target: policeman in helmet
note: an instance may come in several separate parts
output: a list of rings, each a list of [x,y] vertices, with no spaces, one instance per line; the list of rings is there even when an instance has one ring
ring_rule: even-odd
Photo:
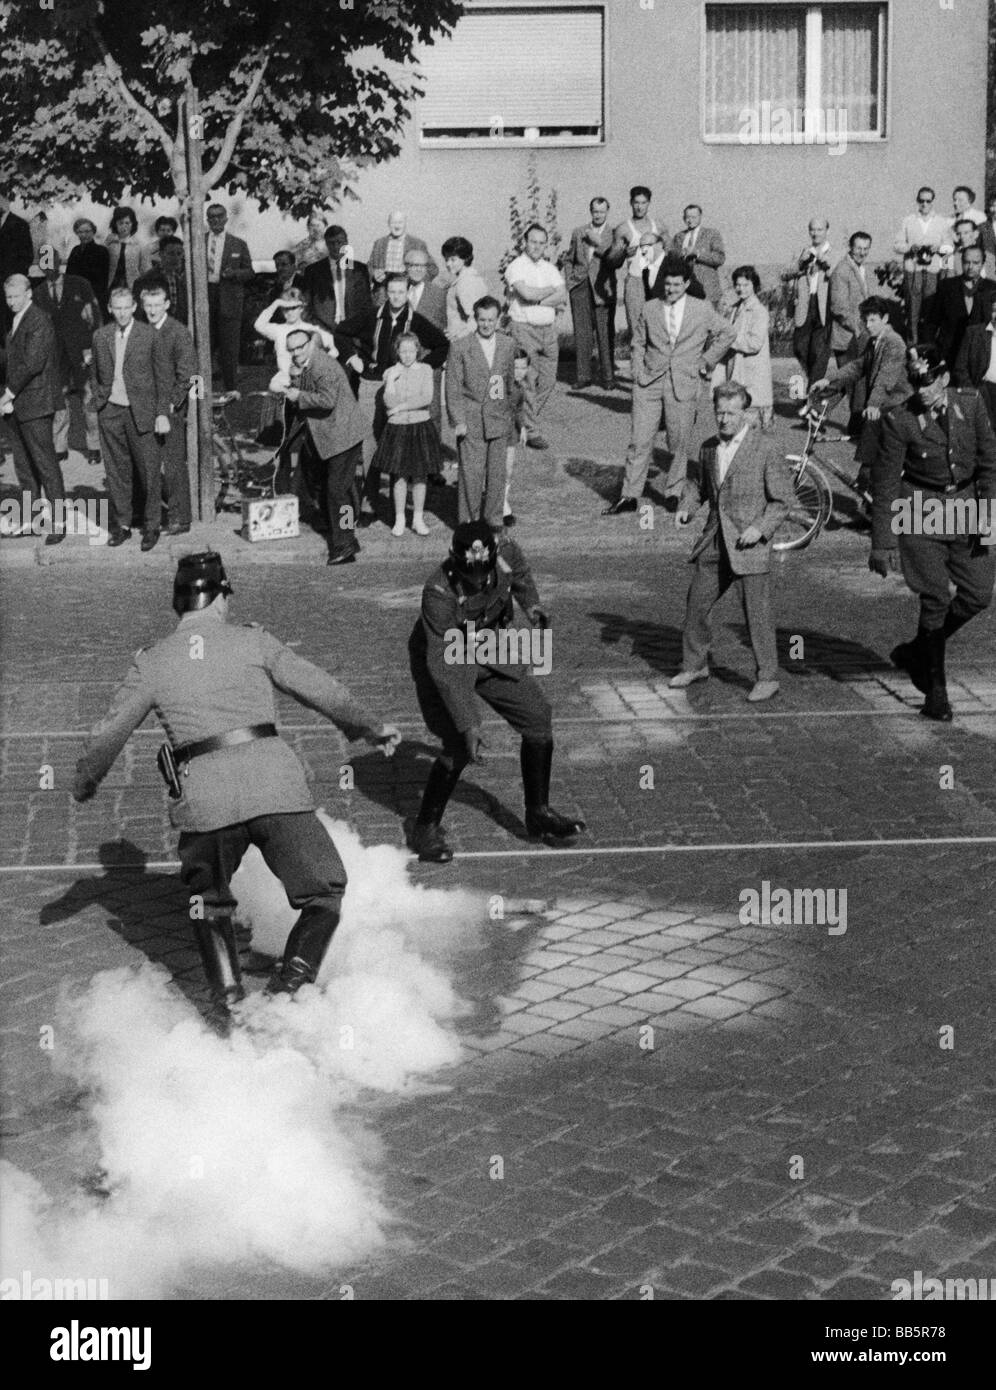
[[[443,751],[433,764],[409,842],[422,861],[444,863],[453,859],[439,823],[464,766],[482,761],[481,699],[499,714],[521,735],[521,764],[528,834],[552,845],[570,844],[585,827],[584,821],[558,814],[548,806],[553,748],[551,710],[526,658],[529,631],[549,628],[529,567],[518,545],[480,520],[457,525],[449,555],[424,587],[421,614],[409,641],[411,667],[422,714],[428,728],[443,741]],[[530,629],[514,630],[516,601],[528,617]]]
[[[908,674],[914,686],[926,696],[920,715],[935,721],[949,722],[953,716],[946,687],[946,640],[991,603],[996,573],[992,512],[996,495],[996,440],[983,401],[975,388],[951,389],[949,367],[935,343],[909,348],[906,369],[916,393],[906,402],[883,415],[882,445],[873,464],[872,547],[868,567],[883,576],[900,567],[907,584],[920,600],[919,626],[915,638],[892,649],[891,661]]]
[[[284,887],[290,904],[300,911],[269,989],[292,994],[315,980],[338,923],[346,876],[339,855],[316,814],[303,766],[276,729],[276,690],[281,690],[328,717],[352,737],[364,737],[390,757],[401,739],[396,727],[376,721],[337,680],[293,652],[258,625],[228,622],[230,586],[220,555],[207,551],[180,560],[173,588],[173,607],[179,618],[175,632],[136,655],[104,718],[92,729],[77,767],[73,796],[78,801],[90,800],[131,734],[155,710],[169,738],[159,757],[170,791],[170,820],[178,831],[182,879],[190,894],[195,933],[211,993],[214,1019],[224,1027],[232,1005],[244,997],[232,920],[235,903],[229,883],[249,845],[255,844]]]

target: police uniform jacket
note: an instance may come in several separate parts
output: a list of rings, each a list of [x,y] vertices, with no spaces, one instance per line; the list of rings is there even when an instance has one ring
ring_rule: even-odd
[[[975,496],[979,499],[996,500],[996,438],[979,393],[970,387],[946,391],[947,428],[928,413],[918,413],[917,397],[884,415],[881,447],[873,466],[872,546],[876,549],[891,549],[897,546],[897,535],[892,531],[893,503],[900,495],[908,497],[920,489],[929,497]]]
[[[517,543],[500,537],[494,586],[476,594],[466,590],[446,561],[432,576],[423,590],[421,617],[413,635],[413,647],[425,660],[427,668],[458,731],[462,733],[478,722],[480,716],[475,693],[476,680],[483,673],[495,673],[512,680],[519,680],[532,672],[527,663],[497,661],[489,665],[470,662],[448,662],[445,657],[449,635],[473,621],[478,632],[485,628],[499,629],[510,625],[514,612],[513,598],[527,611],[540,601],[527,561]]]
[[[352,737],[372,729],[367,714],[337,680],[299,656],[258,625],[228,624],[214,608],[183,614],[174,632],[153,646],[138,652],[105,717],[92,729],[77,767],[77,777],[100,783],[131,734],[152,711],[159,717],[174,748],[230,731],[276,721],[276,689],[283,691],[332,720]],[[303,765],[282,738],[258,740],[192,758],[181,776],[183,798],[170,802],[171,823],[179,830],[204,832],[271,814],[313,810],[314,804]]]

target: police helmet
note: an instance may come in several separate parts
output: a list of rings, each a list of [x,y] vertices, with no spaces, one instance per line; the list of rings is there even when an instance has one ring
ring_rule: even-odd
[[[462,577],[469,580],[480,580],[496,567],[498,549],[494,531],[488,523],[480,520],[458,524],[453,533],[450,554],[451,562],[455,571]]]
[[[907,372],[912,384],[919,387],[932,385],[940,376],[949,371],[949,367],[938,346],[932,343],[912,345],[907,351]]]
[[[214,551],[182,556],[179,562],[173,588],[173,608],[177,615],[206,608],[219,594],[229,595],[233,592],[225,571],[221,556]]]

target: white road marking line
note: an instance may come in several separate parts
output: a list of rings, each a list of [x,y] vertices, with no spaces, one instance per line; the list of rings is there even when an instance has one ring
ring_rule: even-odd
[[[599,846],[584,848],[509,848],[500,850],[455,852],[454,860],[498,859],[508,857],[528,857],[549,858],[555,856],[586,857],[696,853],[754,853],[763,851],[909,848],[931,846],[996,845],[996,835],[987,836],[914,837],[885,839],[746,842],[725,842],[706,844],[671,844],[651,846]],[[110,864],[92,863],[0,866],[0,873],[105,872],[132,870],[175,870],[179,868],[179,860]],[[409,860],[417,862],[415,854],[409,854]]]

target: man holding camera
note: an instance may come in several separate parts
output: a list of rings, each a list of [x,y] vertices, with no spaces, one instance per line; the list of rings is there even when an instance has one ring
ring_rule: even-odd
[[[905,217],[894,245],[895,251],[903,256],[903,301],[907,316],[908,342],[915,343],[920,340],[920,320],[926,304],[936,292],[939,274],[944,260],[953,250],[950,222],[934,211],[935,191],[924,185],[917,192],[917,212]]]
[[[945,661],[946,640],[991,602],[996,570],[991,510],[996,500],[996,440],[982,400],[975,388],[949,389],[949,368],[934,343],[910,350],[909,374],[916,393],[908,402],[883,415],[882,444],[873,468],[872,545],[868,568],[884,577],[901,566],[906,583],[921,601],[916,638],[893,649],[891,659],[927,698],[919,713],[928,719],[947,722],[953,718],[946,688]]]

